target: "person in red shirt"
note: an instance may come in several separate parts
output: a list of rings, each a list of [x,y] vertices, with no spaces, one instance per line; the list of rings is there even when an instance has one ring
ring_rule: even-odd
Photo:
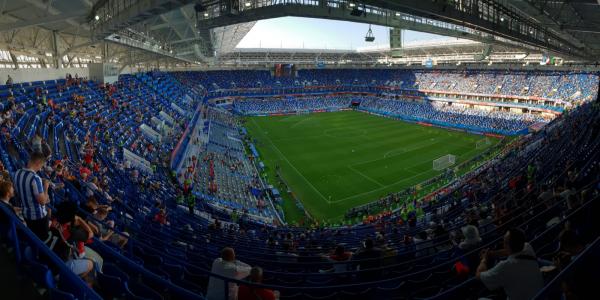
[[[84,156],[84,161],[86,166],[91,166],[93,161],[93,156],[91,151],[86,151],[85,155]]]
[[[245,285],[240,285],[238,289],[238,300],[275,300],[279,298],[279,292],[268,289]],[[263,272],[262,268],[256,266],[251,269],[249,277],[249,282],[258,284],[262,283],[263,276]]]
[[[324,257],[330,262],[335,263],[331,268],[319,271],[322,273],[339,272],[343,272],[348,271],[349,265],[340,262],[349,262],[352,257],[352,252],[346,251],[343,245],[337,245],[334,252]]]
[[[84,166],[81,166],[79,170],[80,174],[80,175],[84,181],[86,181],[92,173],[90,169]]]
[[[153,221],[158,223],[162,225],[168,225],[167,218],[166,210],[164,209],[160,209],[159,211],[154,217]]]

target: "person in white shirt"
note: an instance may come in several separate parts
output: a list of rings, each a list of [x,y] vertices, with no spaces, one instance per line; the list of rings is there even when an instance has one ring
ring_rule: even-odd
[[[487,249],[482,251],[480,264],[477,269],[476,276],[488,289],[493,290],[503,287],[508,299],[513,300],[523,300],[532,299],[543,287],[544,283],[535,254],[531,246],[525,242],[525,234],[519,229],[513,228],[508,230],[504,237],[504,249],[493,252]],[[487,262],[491,256],[497,257],[508,256],[507,259],[499,262],[492,268],[488,270]]]
[[[246,277],[250,274],[251,266],[236,259],[234,249],[227,247],[221,251],[221,257],[214,260],[211,270],[211,273],[217,274],[226,277],[240,280]],[[206,296],[207,300],[226,300],[224,281],[218,278],[211,276],[209,279]],[[237,298],[238,285],[234,283],[229,283],[228,292],[228,299],[232,300],[236,300]]]

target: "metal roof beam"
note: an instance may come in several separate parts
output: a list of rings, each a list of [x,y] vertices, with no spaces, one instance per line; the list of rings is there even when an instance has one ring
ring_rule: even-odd
[[[41,18],[37,18],[15,22],[14,23],[2,24],[0,26],[0,32],[13,30],[42,25],[60,22],[73,18],[80,17],[87,15],[88,11],[72,11],[74,12],[63,13],[56,15],[49,15]]]
[[[199,17],[198,28],[211,28],[274,17],[292,16],[330,19],[381,25],[469,39],[492,44],[510,44],[531,49],[543,49],[568,56],[575,56],[589,58],[584,48],[560,36],[511,7],[505,6],[503,2],[495,0],[441,1],[405,0],[401,1],[379,0],[362,0],[360,5],[352,6],[356,1],[343,0],[311,1],[267,1],[258,6],[245,7],[243,1],[239,2],[237,7],[232,7],[231,2],[226,0],[219,0],[207,6],[207,13]],[[357,8],[364,13],[357,16],[352,16],[351,11]]]
[[[156,16],[173,10],[193,2],[190,0],[133,0],[129,1],[115,0],[106,0],[98,3],[93,8],[89,18],[92,29],[92,38],[98,40],[103,39],[114,33],[138,23]],[[94,20],[97,15],[99,20]]]

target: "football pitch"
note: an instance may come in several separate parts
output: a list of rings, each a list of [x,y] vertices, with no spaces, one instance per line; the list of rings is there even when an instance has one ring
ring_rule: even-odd
[[[339,221],[350,208],[374,201],[391,192],[399,192],[441,173],[433,169],[433,160],[448,154],[456,155],[456,164],[469,159],[484,151],[486,147],[477,149],[476,142],[482,140],[483,136],[439,128],[423,126],[355,111],[268,117],[247,117],[245,125],[265,165],[269,182],[281,189],[274,179],[277,168],[295,197],[301,201],[304,207],[317,220]],[[288,222],[297,221],[302,216],[291,197],[285,190],[281,190],[284,200],[283,208]],[[499,139],[490,139],[492,145],[498,143]]]

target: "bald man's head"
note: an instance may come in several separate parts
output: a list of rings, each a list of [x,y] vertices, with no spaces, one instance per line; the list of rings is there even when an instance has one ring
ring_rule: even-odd
[[[230,261],[228,262],[235,261],[235,253],[233,249],[234,248],[226,247],[221,251],[221,258],[225,261]]]

